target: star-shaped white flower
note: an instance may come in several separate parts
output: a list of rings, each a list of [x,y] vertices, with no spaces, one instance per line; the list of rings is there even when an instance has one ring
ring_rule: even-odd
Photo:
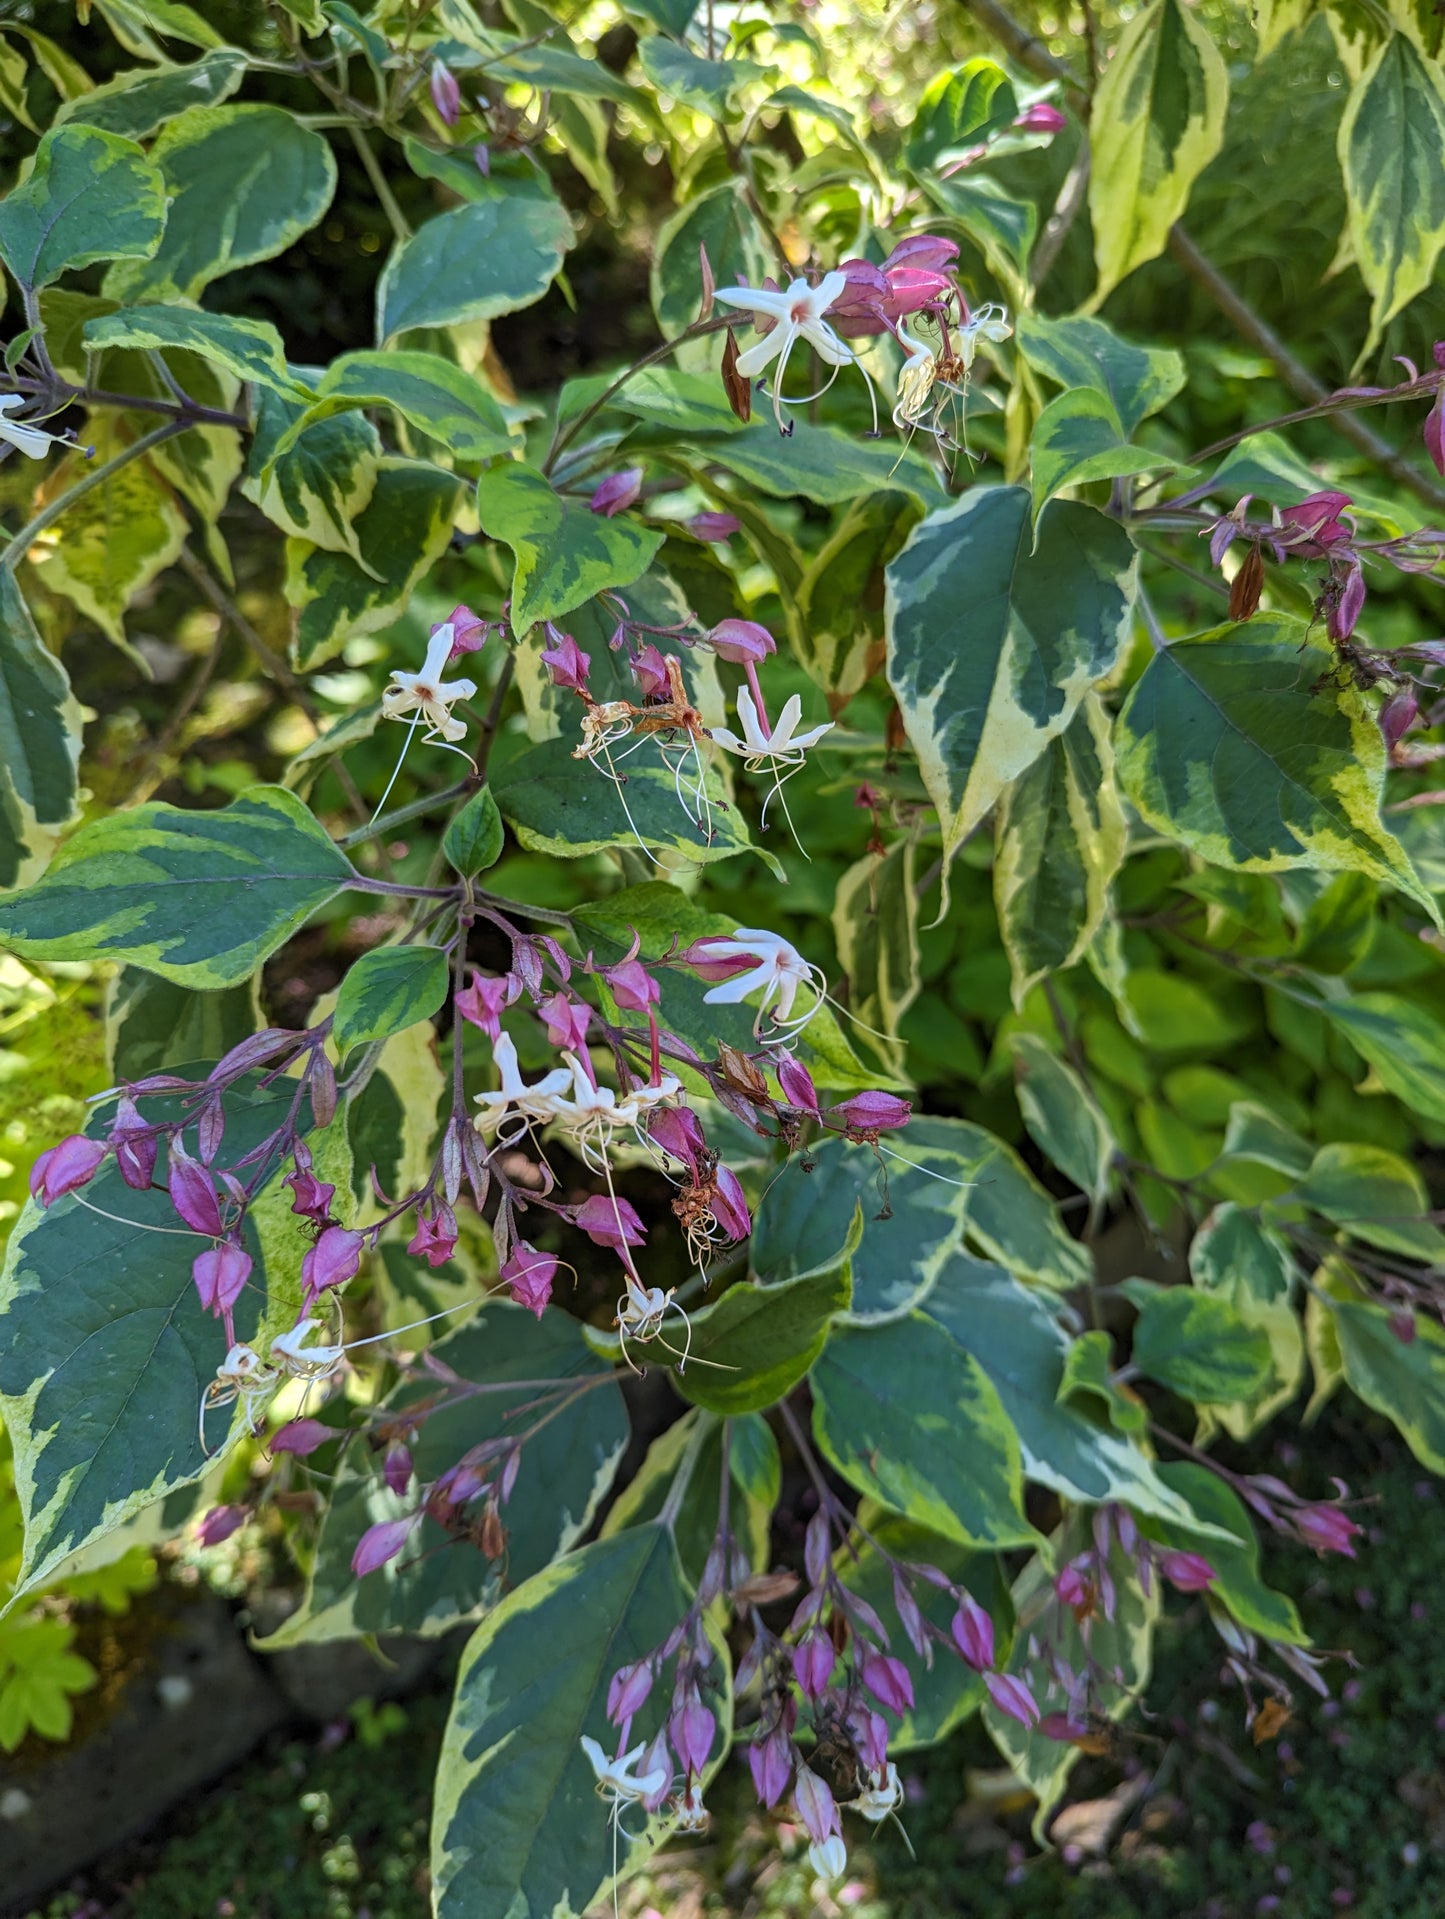
[[[276,1336],[272,1341],[270,1350],[272,1362],[286,1372],[302,1375],[324,1375],[334,1367],[343,1354],[343,1346],[306,1346],[305,1342],[319,1323],[308,1316],[289,1331]]]
[[[904,1794],[896,1764],[888,1762],[885,1770],[874,1769],[868,1772],[864,1789],[855,1800],[849,1802],[854,1810],[873,1823],[879,1823],[893,1813],[902,1802]]]
[[[1013,330],[1008,320],[1007,309],[999,303],[989,302],[970,317],[960,330],[959,356],[966,372],[971,369],[980,339],[996,345],[1010,338]]]
[[[501,1082],[498,1090],[477,1095],[477,1104],[483,1108],[476,1121],[479,1131],[500,1121],[508,1109],[515,1109],[531,1121],[543,1122],[555,1116],[573,1082],[571,1070],[559,1066],[530,1087],[521,1077],[515,1043],[504,1031],[493,1043],[493,1057]]]
[[[417,713],[427,722],[427,738],[454,742],[466,736],[466,722],[452,717],[451,708],[456,701],[473,697],[478,687],[468,678],[446,683],[442,678],[454,641],[454,626],[450,622],[439,625],[430,638],[423,668],[418,674],[394,670],[391,684],[382,695],[382,712],[386,718],[401,719]]]
[[[789,1023],[800,987],[810,985],[818,998],[798,1023],[804,1023],[823,1001],[818,973],[788,941],[764,929],[737,928],[730,938],[720,937],[697,942],[693,951],[710,962],[743,959],[757,962],[751,969],[712,987],[704,996],[704,1004],[740,1004],[755,991],[762,991],[759,1018],[770,1009],[775,1024]]]
[[[857,355],[823,318],[849,285],[846,274],[836,270],[826,275],[816,288],[800,276],[785,289],[775,290],[739,286],[717,291],[715,298],[724,305],[751,310],[757,318],[776,322],[766,336],[739,355],[735,370],[749,380],[777,362],[772,382],[773,414],[780,432],[786,436],[793,430],[780,409],[787,405],[805,404],[817,394],[787,401],[781,392],[788,361],[796,341],[802,339],[834,370],[847,365],[861,365]]]
[[[3,417],[28,404],[24,395],[10,394],[0,398],[0,440],[7,441],[30,459],[42,459],[47,456],[52,446],[61,443],[59,437],[34,426]]]
[[[640,1743],[620,1758],[609,1759],[603,1747],[595,1739],[582,1735],[580,1742],[596,1776],[598,1793],[615,1804],[646,1801],[661,1792],[668,1785],[669,1776],[666,1770],[657,1770],[635,1777],[632,1770],[647,1750],[645,1743]]]
[[[784,704],[777,725],[769,732],[749,689],[745,685],[737,690],[736,709],[743,730],[742,738],[725,728],[713,727],[712,739],[726,750],[742,756],[749,772],[771,765],[797,767],[803,763],[805,753],[833,728],[829,722],[803,732],[796,731],[803,716],[801,698],[794,693]]]

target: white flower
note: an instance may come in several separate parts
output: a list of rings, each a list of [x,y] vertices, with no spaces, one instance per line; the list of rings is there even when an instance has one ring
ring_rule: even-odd
[[[817,1876],[830,1883],[840,1877],[846,1869],[847,1856],[845,1843],[841,1835],[835,1833],[823,1841],[810,1844],[808,1852],[809,1863]]]
[[[898,376],[895,407],[892,415],[893,423],[903,431],[918,427],[927,408],[937,372],[937,359],[932,349],[909,336],[900,325],[896,330],[896,339],[907,351],[907,356]]]
[[[960,344],[959,353],[965,372],[971,369],[980,339],[996,344],[1011,338],[1012,328],[1008,321],[1007,309],[1001,304],[990,302],[973,314],[960,330]]]
[[[661,1792],[667,1785],[669,1776],[666,1770],[657,1770],[634,1778],[631,1771],[646,1751],[645,1743],[640,1743],[622,1757],[609,1760],[603,1748],[596,1740],[584,1735],[580,1742],[597,1778],[597,1790],[604,1797],[617,1804],[645,1801]]]
[[[903,1799],[903,1790],[896,1765],[889,1761],[884,1772],[874,1769],[867,1774],[865,1790],[851,1803],[851,1807],[871,1822],[878,1823],[894,1812]]]
[[[501,1082],[499,1090],[476,1095],[477,1102],[483,1109],[476,1122],[479,1131],[500,1120],[509,1108],[514,1108],[529,1120],[544,1121],[555,1115],[558,1099],[572,1086],[572,1073],[565,1067],[555,1068],[533,1086],[528,1086],[521,1078],[515,1043],[504,1031],[493,1043],[493,1057]]]
[[[785,436],[793,430],[780,411],[784,405],[804,404],[816,394],[789,401],[781,393],[787,364],[795,343],[801,338],[833,369],[861,364],[856,353],[838,335],[823,317],[848,286],[847,275],[836,270],[827,274],[816,288],[800,276],[785,289],[773,291],[743,286],[719,290],[714,297],[724,305],[751,310],[755,316],[777,322],[767,335],[738,356],[735,370],[749,380],[777,362],[772,384],[774,419]]]
[[[25,397],[19,394],[9,394],[0,399],[0,440],[7,441],[30,459],[44,459],[53,445],[61,444],[59,437],[34,426],[2,417],[27,404]]]
[[[709,1815],[703,1800],[700,1782],[694,1779],[690,1781],[684,1793],[674,1803],[677,1821],[676,1831],[683,1833],[699,1833],[707,1830],[709,1823]]]
[[[782,710],[778,723],[769,734],[750,691],[744,686],[738,689],[736,707],[743,733],[741,738],[726,728],[712,728],[712,739],[726,750],[742,756],[748,771],[756,771],[769,764],[796,767],[803,763],[805,753],[833,728],[829,722],[800,733],[796,731],[802,716],[801,697],[795,694],[789,697]]]
[[[454,742],[466,736],[466,722],[452,717],[451,708],[456,701],[473,697],[478,688],[469,678],[447,683],[441,677],[448,663],[454,637],[453,623],[438,625],[430,640],[421,673],[394,670],[391,684],[382,695],[382,712],[386,718],[401,719],[417,712],[426,720],[429,738]]]
[[[823,1000],[819,974],[787,940],[763,929],[737,928],[730,938],[716,937],[695,943],[693,950],[698,958],[710,961],[745,959],[758,962],[752,969],[712,987],[704,996],[704,1004],[739,1004],[755,991],[763,991],[758,1017],[770,1010],[775,1025],[789,1022],[800,986],[808,984],[819,998],[803,1017],[808,1019]]]
[[[306,1346],[305,1342],[319,1322],[308,1316],[288,1331],[272,1339],[270,1351],[272,1363],[287,1372],[305,1376],[314,1375],[321,1376],[330,1372],[341,1358],[344,1350],[342,1346]]]

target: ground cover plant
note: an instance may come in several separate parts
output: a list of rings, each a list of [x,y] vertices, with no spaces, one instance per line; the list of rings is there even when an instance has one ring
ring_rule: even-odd
[[[1344,1680],[1300,1602],[1261,1574],[1261,1534],[1355,1557],[1365,1488],[1232,1464],[1227,1449],[1345,1388],[1392,1422],[1431,1471],[1445,1458],[1445,1364],[1432,1158],[1444,1124],[1437,562],[1445,535],[1445,324],[1431,286],[1445,234],[1439,22],[1415,6],[1215,9],[1155,0],[1126,19],[700,6],[669,0],[555,16],[531,0],[217,9],[98,0],[73,22],[0,21],[10,185],[0,216],[10,298],[0,477],[0,937],[14,1009],[5,1160],[17,1193],[0,1295],[0,1389],[23,1537],[8,1616],[55,1625],[75,1563],[194,1526],[208,1547],[255,1527],[285,1539],[306,1594],[271,1644],[473,1627],[434,1782],[430,1881],[440,1915],[581,1912],[709,1818],[713,1777],[730,1756],[832,1885],[856,1836],[906,1815],[899,1759],[976,1717],[1047,1819],[1075,1766],[1146,1691],[1162,1588],[1200,1595],[1256,1742]]]

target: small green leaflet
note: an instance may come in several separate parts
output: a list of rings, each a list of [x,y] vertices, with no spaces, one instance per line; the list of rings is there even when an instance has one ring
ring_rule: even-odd
[[[379,346],[418,327],[438,327],[491,318],[534,304],[549,288],[574,237],[571,219],[560,204],[524,195],[509,195],[500,182],[493,196],[444,212],[421,227],[412,238],[398,244],[378,281],[376,331]]]
[[[849,1306],[852,1288],[845,1268],[772,1286],[735,1282],[713,1306],[692,1315],[691,1334],[686,1339],[687,1363],[674,1368],[674,1385],[691,1403],[728,1416],[760,1411],[779,1402],[801,1381],[823,1350],[832,1317]]]
[[[1031,534],[1028,493],[1020,487],[980,486],[923,520],[887,571],[888,675],[943,829],[945,857],[949,857],[1011,784],[1067,726],[1092,683],[1111,669],[1128,635],[1136,586],[1137,556],[1125,530],[1092,508],[1075,502],[1052,502]]]
[[[234,47],[214,47],[190,66],[132,69],[62,105],[56,116],[57,124],[88,125],[134,141],[145,138],[190,107],[220,104],[237,90],[247,69],[246,56]]]
[[[0,901],[0,943],[24,957],[57,960],[113,958],[131,961],[182,985],[211,989],[238,984],[353,877],[350,864],[301,801],[279,787],[258,785],[218,811],[183,810],[164,804],[148,804],[90,822],[65,843],[39,884]]]
[[[663,335],[674,335],[697,319],[702,297],[699,248],[705,248],[717,286],[759,285],[770,269],[770,256],[764,235],[744,196],[731,182],[689,200],[664,222],[655,236],[650,287],[654,312]],[[710,343],[700,342],[678,364],[693,372],[714,363],[705,356]]]
[[[431,352],[367,350],[342,355],[326,369],[305,412],[283,434],[270,459],[281,458],[312,425],[340,413],[366,407],[388,407],[421,432],[445,446],[457,458],[471,463],[508,451],[511,433],[498,402],[469,373]]]
[[[1141,1309],[1133,1334],[1132,1360],[1140,1372],[1187,1399],[1208,1405],[1229,1405],[1254,1398],[1268,1383],[1273,1369],[1270,1342],[1262,1329],[1247,1322],[1226,1297],[1179,1286],[1132,1294]],[[1127,1282],[1142,1289],[1144,1282]]]
[[[29,177],[0,201],[0,257],[24,290],[48,286],[63,274],[101,260],[148,258],[160,243],[167,219],[165,188],[159,171],[134,143],[91,127],[54,127],[42,136]]]
[[[505,835],[503,823],[495,800],[487,787],[481,787],[447,826],[443,838],[443,852],[453,869],[465,878],[471,878],[496,863],[501,854]]]
[[[340,1051],[390,1037],[435,1014],[446,998],[450,972],[446,955],[438,948],[422,946],[380,948],[360,956],[349,968],[342,981],[334,1013],[333,1038]]]
[[[1445,1039],[1436,1013],[1395,993],[1369,992],[1338,1000],[1321,1001],[1319,1010],[1360,1052],[1382,1085],[1412,1111],[1428,1119],[1445,1120]]]
[[[651,1652],[664,1640],[690,1603],[670,1533],[651,1525],[632,1528],[590,1545],[524,1583],[477,1629],[462,1658],[436,1782],[432,1832],[432,1887],[436,1919],[581,1919],[614,1885],[614,1835],[580,1739],[584,1734],[614,1748],[606,1713],[607,1688],[616,1669]],[[623,1873],[643,1863],[667,1831],[666,1819],[648,1821],[635,1814],[615,1856]],[[718,1758],[729,1748],[731,1695],[726,1652],[719,1643],[714,1671],[726,1690],[706,1701],[720,1720]],[[667,1697],[655,1691],[633,1722],[633,1740],[650,1740],[666,1716]]]
[[[241,490],[270,520],[293,538],[333,552],[348,554],[369,578],[376,577],[362,559],[356,522],[372,500],[381,470],[382,448],[376,429],[360,413],[324,420],[298,435],[295,430],[304,416],[307,395],[263,389],[256,395],[255,424]]]
[[[658,448],[659,455],[690,470],[718,466],[763,493],[783,498],[802,496],[820,504],[851,505],[859,494],[888,489],[907,492],[926,505],[935,506],[941,497],[938,482],[922,456],[860,441],[834,429],[795,420],[792,435],[784,440],[771,420],[756,419],[743,429],[713,436],[692,435],[681,449]]]
[[[1415,875],[1403,850],[1379,819],[1386,753],[1372,712],[1353,688],[1339,687],[1329,669],[1334,654],[1305,622],[1282,614],[1260,614],[1157,650],[1119,715],[1114,736],[1119,775],[1127,795],[1148,823],[1218,866],[1268,872],[1294,866],[1360,871],[1409,895],[1440,924],[1439,908]]]
[[[1181,391],[1186,379],[1183,357],[1177,350],[1140,346],[1124,339],[1102,320],[1085,317],[1049,318],[1030,312],[1020,315],[1017,336],[1019,349],[1030,365],[1066,390],[1094,389],[1109,399],[1126,436],[1131,436],[1143,418],[1161,408]]]
[[[1098,281],[1092,304],[1096,307],[1125,276],[1163,251],[1171,225],[1183,214],[1195,180],[1222,145],[1228,98],[1228,70],[1209,33],[1182,0],[1152,0],[1129,22],[1097,88],[1090,121],[1092,158],[1089,199],[1094,231]]]
[[[1033,511],[1037,517],[1049,500],[1064,489],[1096,481],[1177,469],[1181,464],[1169,456],[1129,444],[1111,398],[1097,388],[1085,387],[1058,394],[1041,412],[1030,443]]]
[[[0,888],[12,887],[30,876],[49,851],[59,831],[73,822],[77,808],[77,766],[81,740],[82,714],[62,665],[43,643],[18,588],[12,569],[0,569]]]
[[[1114,775],[1114,754],[1107,713],[1095,693],[1088,694],[1063,732],[1051,740],[1042,755],[1000,795],[995,816],[994,894],[1000,930],[1011,965],[1014,1003],[1019,1008],[1038,981],[1079,962],[1103,925],[1108,911],[1110,888],[1127,850],[1127,826]]]
[[[1077,1073],[1033,1034],[1018,1031],[1010,1036],[1020,1109],[1029,1135],[1049,1160],[1097,1204],[1104,1199],[1117,1147],[1107,1120]]]
[[[916,173],[929,172],[1007,128],[1018,114],[1018,103],[1013,84],[997,62],[979,57],[941,73],[928,83],[919,99],[905,147],[906,164]]]
[[[639,60],[648,78],[660,93],[681,104],[694,107],[721,121],[729,117],[731,96],[736,89],[770,71],[750,61],[737,59],[717,60],[701,58],[682,45],[658,34],[643,39],[639,49]]]
[[[122,309],[89,321],[83,331],[86,348],[176,349],[191,352],[232,373],[242,381],[259,383],[287,396],[305,395],[305,389],[292,377],[285,360],[283,344],[275,328],[267,322],[214,313],[179,305],[151,305]]]
[[[257,104],[194,107],[166,124],[151,150],[170,201],[163,240],[151,259],[119,264],[106,276],[105,293],[120,300],[195,299],[213,280],[240,267],[275,257],[320,220],[331,203],[336,183],[336,162],[325,139],[279,107]]]
[[[1189,1268],[1195,1288],[1211,1291],[1228,1302],[1246,1323],[1261,1330],[1269,1340],[1271,1371],[1260,1389],[1231,1405],[1213,1408],[1213,1415],[1235,1439],[1245,1438],[1294,1397],[1304,1372],[1304,1344],[1299,1319],[1293,1304],[1294,1262],[1288,1242],[1281,1235],[1237,1204],[1225,1203],[1215,1208],[1201,1225],[1189,1249]]]
[[[1428,1192],[1415,1166],[1384,1148],[1363,1142],[1331,1142],[1320,1148],[1297,1190],[1297,1196],[1356,1240],[1431,1265],[1445,1265],[1445,1234],[1426,1217],[1432,1207]]]
[[[623,516],[608,518],[558,494],[540,472],[519,462],[505,461],[489,469],[478,482],[477,503],[483,531],[510,547],[515,558],[511,621],[519,635],[538,622],[562,618],[605,589],[629,585],[646,571],[662,543],[663,533],[643,528]]]
[[[1445,237],[1445,172],[1440,163],[1445,144],[1445,74],[1436,62],[1425,57],[1405,32],[1393,32],[1377,51],[1350,94],[1337,138],[1355,258],[1372,299],[1370,335],[1360,350],[1362,363],[1373,351],[1384,327],[1407,303],[1430,285]]]

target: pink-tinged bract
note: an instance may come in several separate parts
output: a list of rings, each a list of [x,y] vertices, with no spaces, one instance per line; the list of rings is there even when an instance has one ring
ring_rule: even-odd
[[[1166,1550],[1156,1554],[1158,1567],[1164,1578],[1179,1591],[1187,1593],[1204,1590],[1216,1581],[1217,1572],[1201,1555],[1186,1551]]]
[[[952,1637],[965,1662],[976,1671],[983,1671],[993,1665],[995,1650],[995,1637],[992,1618],[969,1594],[964,1593],[951,1625]]]
[[[757,1796],[765,1808],[771,1809],[786,1791],[792,1774],[793,1762],[791,1743],[785,1732],[778,1728],[764,1740],[750,1744],[747,1749],[747,1758]]]
[[[901,1715],[914,1704],[914,1690],[911,1676],[902,1661],[892,1656],[870,1650],[863,1653],[860,1663],[861,1675],[864,1685],[886,1709]]]
[[[229,1240],[197,1254],[192,1266],[192,1275],[203,1307],[219,1317],[233,1309],[253,1268],[253,1259],[242,1247]]]
[[[219,1201],[210,1172],[187,1154],[174,1140],[169,1149],[168,1186],[172,1205],[185,1224],[208,1237],[220,1238],[224,1232]]]
[[[780,1088],[787,1102],[800,1110],[815,1115],[819,1113],[819,1097],[811,1073],[799,1062],[790,1056],[785,1056],[778,1061],[777,1072]]]
[[[356,1577],[364,1577],[396,1557],[403,1549],[421,1520],[420,1512],[403,1518],[378,1522],[369,1527],[361,1536],[354,1551],[351,1564]]]
[[[572,1215],[575,1224],[597,1244],[614,1248],[639,1245],[645,1242],[646,1230],[640,1217],[630,1202],[623,1198],[597,1194],[589,1197]]]
[[[710,632],[709,641],[718,656],[732,665],[757,664],[776,651],[776,642],[767,629],[756,622],[730,618],[722,621]]]
[[[1026,1683],[1013,1675],[986,1671],[983,1676],[984,1685],[993,1703],[998,1710],[1030,1729],[1038,1725],[1041,1711]]]
[[[714,1189],[710,1209],[715,1221],[729,1241],[736,1242],[746,1238],[752,1229],[751,1215],[743,1189],[735,1174],[724,1163],[719,1163],[714,1170]]]
[[[308,1308],[324,1290],[344,1284],[357,1274],[365,1241],[361,1233],[335,1226],[326,1228],[303,1258],[301,1276]]]
[[[650,1660],[643,1659],[624,1666],[614,1674],[609,1686],[607,1713],[610,1723],[620,1725],[633,1717],[650,1695],[654,1681],[654,1671]]]
[[[827,1687],[836,1662],[836,1652],[831,1640],[825,1633],[810,1631],[792,1651],[792,1662],[795,1678],[806,1697],[815,1700],[821,1698]]]
[[[330,1440],[338,1437],[337,1430],[315,1419],[297,1418],[284,1425],[271,1437],[269,1443],[272,1453],[291,1454],[300,1457],[308,1456]]]
[[[1364,1530],[1339,1507],[1326,1504],[1301,1506],[1293,1515],[1295,1527],[1302,1539],[1320,1553],[1335,1553],[1352,1558],[1356,1557],[1354,1541]]]
[[[460,115],[460,90],[458,81],[443,61],[432,60],[429,77],[429,88],[433,102],[440,117],[448,127],[455,126]]]
[[[694,1692],[689,1694],[683,1705],[669,1717],[668,1734],[673,1749],[684,1771],[696,1775],[701,1773],[709,1758],[716,1731],[715,1718]]]
[[[203,1546],[210,1547],[222,1543],[240,1529],[249,1517],[249,1510],[242,1505],[230,1504],[213,1508],[205,1514],[199,1523],[197,1531],[198,1542]]]
[[[540,1251],[524,1241],[518,1241],[502,1267],[500,1276],[514,1302],[527,1308],[540,1320],[550,1300],[554,1278],[559,1262],[555,1256]]]
[[[1438,397],[1427,415],[1423,431],[1423,436],[1428,455],[1439,472],[1445,476],[1445,388],[1442,388]]]
[[[1020,131],[1055,134],[1063,130],[1067,123],[1065,115],[1057,108],[1046,102],[1039,101],[1032,104],[1021,112],[1011,124]]]
[[[29,1181],[30,1193],[42,1207],[48,1207],[54,1200],[87,1184],[105,1157],[107,1149],[104,1143],[78,1134],[66,1137],[38,1157],[31,1169]]]
[[[571,635],[559,633],[554,627],[549,634],[550,643],[540,656],[555,685],[562,689],[581,692],[586,690],[591,661],[589,656],[581,650]]]
[[[591,496],[590,511],[609,518],[634,504],[640,495],[643,475],[642,467],[634,467],[609,475],[601,481]]]
[[[720,542],[739,532],[742,524],[735,516],[724,512],[701,512],[685,522],[688,531],[698,540],[707,543]]]

